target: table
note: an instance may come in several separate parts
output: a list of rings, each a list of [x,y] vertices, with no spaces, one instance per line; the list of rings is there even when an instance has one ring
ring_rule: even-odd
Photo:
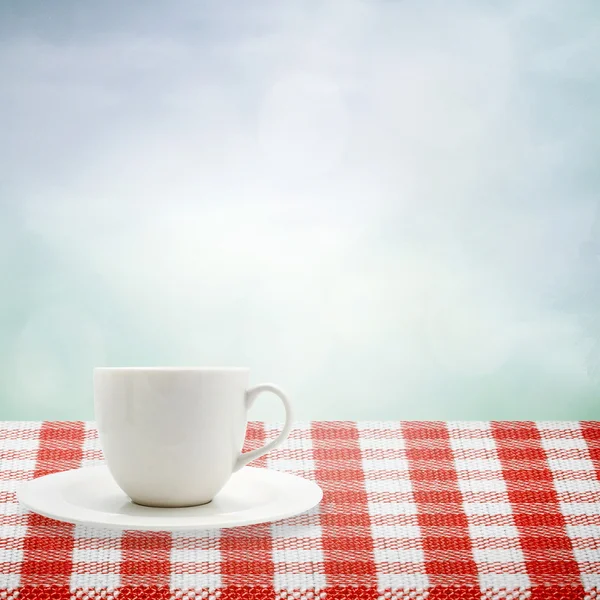
[[[48,599],[220,599],[374,599],[449,600],[512,599],[550,600],[600,598],[600,422],[325,422],[297,423],[286,445],[253,463],[315,479],[325,490],[322,504],[308,513],[276,523],[198,533],[118,532],[60,523],[22,510],[16,501],[15,490],[20,481],[61,470],[98,464],[102,459],[93,422],[0,422],[0,599]],[[258,446],[281,429],[279,424],[250,422],[246,449]]]

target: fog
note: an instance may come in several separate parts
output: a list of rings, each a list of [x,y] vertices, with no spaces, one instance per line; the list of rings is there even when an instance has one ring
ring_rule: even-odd
[[[274,381],[290,392],[300,418],[598,418],[596,376],[599,366],[600,222],[596,223],[599,195],[600,14],[593,1],[441,2],[341,0],[333,2],[281,3],[260,1],[249,4],[186,1],[138,5],[62,3],[0,10],[0,418],[91,418],[91,367],[103,365],[250,365],[253,382]],[[253,414],[258,418],[279,419],[278,405],[264,401]]]

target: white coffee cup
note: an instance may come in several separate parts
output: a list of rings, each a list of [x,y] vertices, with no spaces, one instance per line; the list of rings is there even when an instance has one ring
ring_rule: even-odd
[[[108,468],[120,488],[137,504],[160,507],[178,507],[198,505],[210,502],[236,470],[281,444],[287,437],[292,425],[292,410],[287,395],[276,386],[267,383],[249,388],[249,368],[96,368],[94,372],[94,406],[100,441]],[[286,413],[285,424],[279,436],[259,449],[241,454],[247,423],[247,411],[261,392],[272,392],[282,400]]]

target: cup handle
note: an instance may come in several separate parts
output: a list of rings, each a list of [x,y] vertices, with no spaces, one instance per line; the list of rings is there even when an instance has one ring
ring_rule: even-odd
[[[279,436],[260,448],[240,454],[236,461],[233,471],[234,473],[253,460],[267,453],[284,442],[288,435],[292,427],[293,415],[292,408],[289,400],[285,393],[275,385],[269,384],[261,384],[247,390],[245,399],[246,409],[249,410],[258,396],[263,392],[272,392],[280,398],[285,408],[286,415],[283,429]]]

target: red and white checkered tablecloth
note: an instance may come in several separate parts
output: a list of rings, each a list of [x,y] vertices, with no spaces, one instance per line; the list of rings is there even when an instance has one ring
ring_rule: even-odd
[[[454,600],[497,599],[566,600],[600,598],[600,422],[298,422],[286,444],[257,463],[317,480],[324,490],[323,504],[308,513],[276,523],[196,533],[118,532],[61,523],[21,510],[14,493],[21,481],[56,471],[97,464],[102,460],[94,424],[79,422],[0,422],[0,599],[184,599],[368,599]],[[253,422],[249,426],[247,447],[254,447],[277,432],[278,426]]]

